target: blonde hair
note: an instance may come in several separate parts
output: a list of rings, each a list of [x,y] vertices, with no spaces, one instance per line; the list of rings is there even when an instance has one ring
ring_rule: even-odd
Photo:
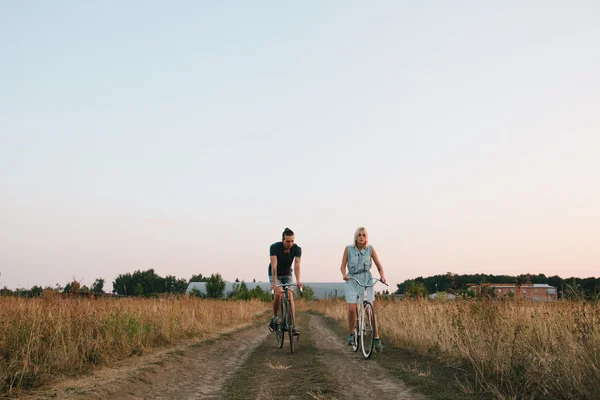
[[[364,248],[367,248],[368,246],[368,233],[365,227],[360,227],[356,229],[354,236],[354,246],[357,247],[358,247],[357,241],[359,233],[362,231],[365,235],[365,241]]]

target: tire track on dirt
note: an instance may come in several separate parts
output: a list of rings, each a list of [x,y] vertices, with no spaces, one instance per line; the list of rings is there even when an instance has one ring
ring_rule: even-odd
[[[335,378],[338,384],[344,388],[343,399],[414,400],[421,400],[425,397],[413,391],[405,383],[391,375],[388,371],[373,360],[365,360],[361,354],[354,353],[345,342],[345,338],[340,337],[327,327],[322,316],[318,315],[310,315],[310,328],[316,340],[315,344],[319,350],[318,360],[329,372],[331,376]],[[371,356],[376,357],[377,353]]]

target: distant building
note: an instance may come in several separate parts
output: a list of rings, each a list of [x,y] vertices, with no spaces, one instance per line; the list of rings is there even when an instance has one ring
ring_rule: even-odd
[[[316,299],[322,299],[345,296],[345,282],[303,282],[303,285],[308,286],[313,290]],[[193,289],[196,289],[203,293],[206,293],[206,282],[191,282],[186,289],[186,294],[189,295]],[[269,282],[244,282],[250,291],[257,286],[264,291],[269,291],[271,286]],[[230,282],[226,281],[226,284],[223,298],[227,298],[233,291],[233,284],[239,284],[242,282]]]
[[[473,284],[466,285],[476,293],[481,290],[482,287],[488,287],[492,289],[495,295],[499,297],[504,296],[511,296],[511,292],[515,298],[520,298],[537,301],[557,301],[557,288],[546,284],[522,284],[500,283],[486,283],[481,285]]]

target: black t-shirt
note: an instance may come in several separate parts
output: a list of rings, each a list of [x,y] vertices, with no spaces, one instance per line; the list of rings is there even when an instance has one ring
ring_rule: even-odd
[[[277,276],[287,276],[291,275],[292,271],[292,263],[295,257],[300,258],[302,253],[301,248],[297,244],[293,244],[288,254],[284,252],[284,247],[283,242],[275,242],[270,247],[270,256],[277,256]],[[271,270],[271,263],[269,263],[269,274]]]

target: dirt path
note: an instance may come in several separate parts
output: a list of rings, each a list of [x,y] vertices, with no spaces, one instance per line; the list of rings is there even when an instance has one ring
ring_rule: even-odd
[[[220,394],[224,382],[231,376],[260,343],[264,341],[269,334],[264,325],[258,326],[249,326],[237,332],[220,335],[218,340],[207,340],[193,345],[146,357],[141,358],[145,361],[134,366],[129,365],[118,368],[108,368],[97,373],[93,376],[65,382],[51,389],[25,396],[24,399],[46,399],[50,398],[71,399],[181,399],[222,399]]]
[[[319,351],[318,359],[335,379],[337,383],[345,388],[344,399],[393,399],[397,400],[412,399],[423,399],[423,397],[415,393],[405,383],[394,377],[373,360],[365,360],[360,353],[354,353],[344,341],[345,338],[341,338],[333,333],[325,324],[321,316],[312,315],[310,319],[310,329],[314,331],[319,339],[316,344]],[[376,353],[372,357],[377,357]]]
[[[220,335],[217,339],[205,341],[156,354],[141,357],[134,364],[116,366],[97,371],[94,375],[62,383],[42,391],[20,396],[24,399],[46,399],[50,398],[75,399],[260,399],[423,399],[373,360],[364,360],[345,345],[344,340],[327,327],[322,316],[299,313],[296,320],[302,332],[294,354],[290,353],[287,337],[283,350],[276,347],[274,335],[269,333],[264,323],[245,327],[239,331]]]

